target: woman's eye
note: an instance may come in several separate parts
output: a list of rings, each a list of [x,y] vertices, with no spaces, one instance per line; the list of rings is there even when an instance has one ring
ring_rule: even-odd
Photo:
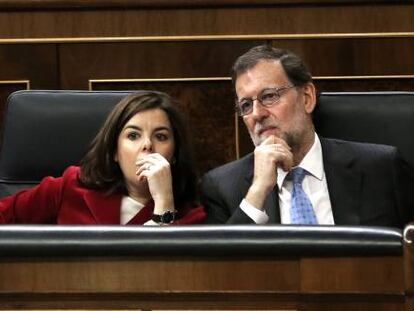
[[[157,132],[156,137],[159,141],[165,141],[169,139],[167,138],[169,138],[167,134],[162,133],[158,133]]]
[[[128,132],[127,138],[131,140],[135,140],[139,138],[141,136],[136,132],[130,132],[129,134]]]

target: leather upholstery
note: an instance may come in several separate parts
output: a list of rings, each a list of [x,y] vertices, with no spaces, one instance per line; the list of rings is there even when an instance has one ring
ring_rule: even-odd
[[[228,225],[214,226],[203,225],[154,227],[148,226],[38,226],[6,225],[0,227],[0,257],[25,256],[182,256],[203,256],[220,257],[227,256],[252,255],[256,257],[289,256],[315,256],[388,255],[402,255],[402,230],[378,227],[305,226],[256,226],[242,225],[232,226]]]
[[[8,99],[5,116],[2,146],[0,153],[0,197],[13,193],[20,189],[35,185],[45,176],[59,176],[68,165],[77,164],[84,154],[89,144],[111,109],[129,91],[72,91],[30,90],[14,92]],[[324,93],[320,95],[318,107],[314,114],[316,129],[322,136],[359,141],[390,144],[398,147],[408,162],[414,167],[414,144],[410,134],[414,132],[414,92],[367,92],[363,93]]]
[[[129,92],[105,91],[71,91],[31,90],[29,91],[19,91],[10,95],[7,102],[4,125],[2,144],[0,155],[0,197],[13,193],[20,189],[35,185],[45,176],[60,176],[65,168],[78,162],[83,156],[88,146],[114,105]]]
[[[355,141],[384,144],[396,146],[410,166],[414,169],[414,141],[411,134],[414,133],[414,92],[343,92],[341,93],[321,93],[314,116],[315,126],[318,133],[322,136],[329,138],[336,138]]]

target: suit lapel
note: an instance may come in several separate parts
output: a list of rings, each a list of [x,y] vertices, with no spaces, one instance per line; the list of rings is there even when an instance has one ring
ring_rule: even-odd
[[[272,191],[268,195],[264,203],[264,209],[269,217],[269,223],[280,223],[280,212],[279,208],[278,189],[277,184]],[[253,181],[254,167],[254,158],[252,153],[248,160],[248,164],[246,168],[246,173],[244,181],[244,185],[245,191],[243,191],[244,197]]]
[[[122,196],[121,194],[109,195],[105,195],[104,193],[96,191],[89,191],[84,194],[84,199],[87,206],[95,219],[97,224],[120,224],[120,208],[121,204]]]
[[[321,138],[322,151],[323,155],[324,168],[327,180],[328,188],[335,224],[340,225],[359,225],[360,221],[360,206],[361,192],[362,174],[360,170],[355,167],[356,159],[354,155],[348,151],[348,148],[342,148],[342,143],[338,141]]]

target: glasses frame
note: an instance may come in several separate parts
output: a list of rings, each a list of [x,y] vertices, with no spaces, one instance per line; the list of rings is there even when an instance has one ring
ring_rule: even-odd
[[[251,98],[243,99],[243,101],[249,100],[252,104],[252,108],[249,112],[245,113],[242,112],[240,106],[241,102],[236,100],[236,102],[235,109],[237,114],[241,117],[251,114],[253,110],[254,101],[257,100],[260,105],[264,107],[270,107],[277,103],[280,99],[283,94],[280,94],[283,92],[296,87],[296,85],[287,85],[289,86],[284,86],[277,88],[266,88],[261,91],[255,98]],[[273,90],[277,93],[278,97],[277,99],[270,104],[264,104],[262,100],[260,98],[262,94],[266,91],[270,91],[268,90]]]

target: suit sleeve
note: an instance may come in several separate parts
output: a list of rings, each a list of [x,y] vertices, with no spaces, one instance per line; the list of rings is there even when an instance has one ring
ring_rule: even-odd
[[[403,226],[409,222],[414,221],[414,171],[412,167],[406,162],[397,150],[395,153],[394,161],[395,173],[393,177],[394,189],[397,204],[398,212]]]
[[[239,205],[242,199],[237,196],[238,191],[233,191],[220,184],[219,180],[215,179],[208,173],[203,177],[202,184],[202,192],[201,199],[206,209],[207,215],[206,224],[254,224],[254,221],[250,218],[240,209]]]
[[[40,184],[32,188],[21,191],[13,195],[0,199],[0,223],[6,223],[10,224],[14,223],[27,224],[51,224],[56,223],[56,220],[59,210],[61,198],[62,184],[62,178],[45,177]]]

